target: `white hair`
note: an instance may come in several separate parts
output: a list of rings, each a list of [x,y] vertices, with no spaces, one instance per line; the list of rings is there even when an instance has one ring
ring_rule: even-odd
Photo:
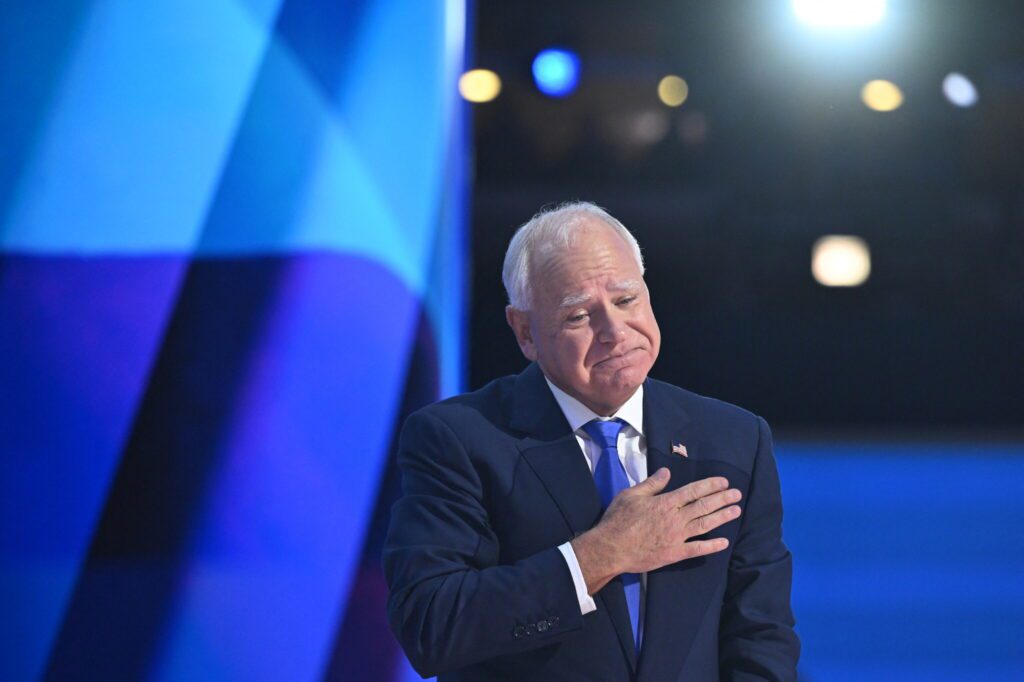
[[[572,246],[578,233],[588,219],[597,219],[615,231],[628,244],[642,275],[645,270],[639,244],[625,226],[599,206],[590,202],[575,201],[544,209],[518,228],[511,240],[505,256],[502,277],[510,305],[518,310],[529,310],[534,302],[531,284],[531,268],[539,258],[548,256],[555,251]]]

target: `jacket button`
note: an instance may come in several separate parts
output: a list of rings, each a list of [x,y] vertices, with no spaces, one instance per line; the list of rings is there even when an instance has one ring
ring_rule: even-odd
[[[536,625],[538,632],[542,633],[548,630],[549,626],[547,620],[540,620]]]
[[[552,616],[554,617],[550,617],[547,621],[548,626],[552,628],[556,627],[559,623],[559,618],[556,616]]]
[[[513,633],[514,638],[520,638],[524,636],[525,632],[525,628],[522,626],[516,626]]]
[[[537,629],[536,624],[529,624],[525,626],[525,631],[527,636],[531,636],[536,633]]]

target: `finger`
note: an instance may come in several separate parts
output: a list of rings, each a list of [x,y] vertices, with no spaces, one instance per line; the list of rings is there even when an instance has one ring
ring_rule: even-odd
[[[684,543],[684,554],[680,560],[692,558],[718,552],[728,548],[729,544],[728,540],[724,538],[714,538],[709,540],[691,541]]]
[[[702,535],[724,524],[737,518],[741,515],[741,508],[737,505],[733,505],[707,515],[701,516],[690,521],[687,525],[686,529],[687,537],[692,537]]]
[[[670,471],[663,466],[646,479],[629,489],[637,494],[653,496],[662,491],[670,480]]]
[[[678,507],[691,503],[705,496],[728,488],[728,481],[723,477],[710,477],[686,485],[666,495],[671,503]]]
[[[734,489],[730,489],[708,495],[700,498],[691,503],[680,508],[691,518],[707,515],[727,505],[739,502],[742,497],[741,491]]]

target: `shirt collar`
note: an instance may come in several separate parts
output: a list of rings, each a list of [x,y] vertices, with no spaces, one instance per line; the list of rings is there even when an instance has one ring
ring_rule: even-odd
[[[545,380],[558,404],[566,418],[573,432],[579,431],[583,425],[595,419],[606,419],[595,413],[582,403],[556,386],[545,376]],[[643,436],[643,385],[641,384],[630,398],[619,409],[611,418],[621,419],[638,433]]]

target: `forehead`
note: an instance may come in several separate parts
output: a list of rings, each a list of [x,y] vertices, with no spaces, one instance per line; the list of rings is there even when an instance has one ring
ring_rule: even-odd
[[[572,234],[568,244],[560,244],[538,258],[535,270],[534,285],[540,292],[550,294],[549,298],[561,298],[576,294],[582,295],[583,289],[598,286],[611,290],[622,290],[640,286],[643,279],[634,254],[628,242],[612,228],[598,221],[582,223]]]

